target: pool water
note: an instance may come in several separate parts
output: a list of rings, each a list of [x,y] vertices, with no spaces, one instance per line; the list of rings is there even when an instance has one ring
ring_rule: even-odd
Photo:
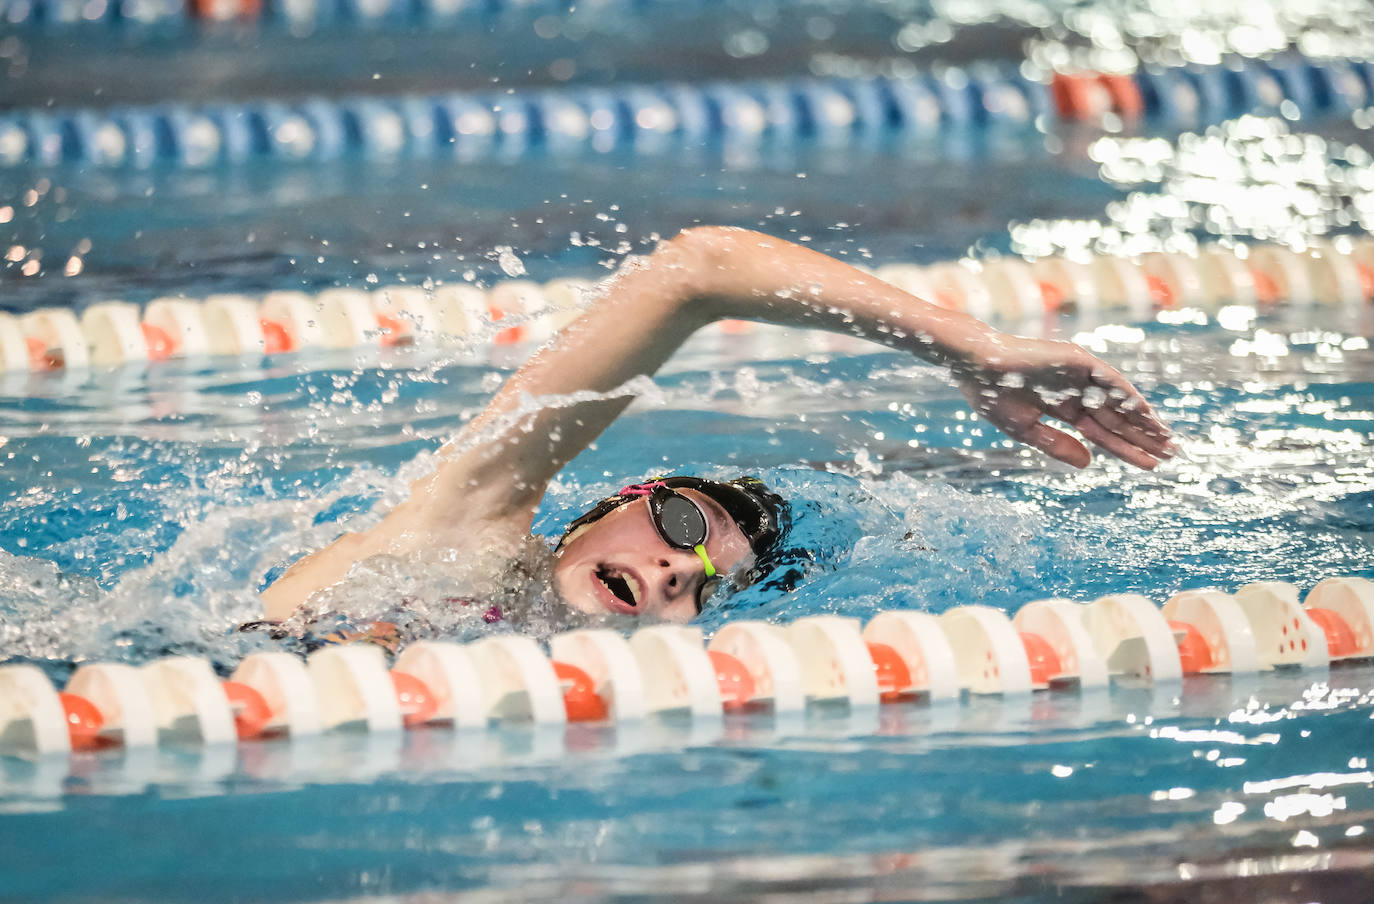
[[[435,728],[392,736],[83,754],[58,762],[0,758],[0,899],[197,901],[735,899],[808,894],[819,899],[1169,900],[1231,893],[1241,899],[1360,900],[1373,856],[1366,835],[1374,808],[1374,665],[1188,679],[1180,687],[887,706],[872,717],[826,708],[784,725],[762,712],[729,716],[718,730],[667,719],[640,727],[578,726],[551,734],[509,727],[476,737]],[[1122,370],[1176,428],[1184,451],[1150,474],[1104,458],[1077,472],[1012,445],[969,413],[956,388],[936,370],[847,338],[771,330],[698,334],[637,403],[554,483],[535,525],[546,536],[604,492],[651,472],[756,473],[787,492],[815,561],[790,595],[755,589],[717,599],[698,623],[708,634],[727,620],[989,604],[1010,612],[1032,599],[1141,592],[1160,604],[1179,589],[1374,575],[1374,311],[1319,304],[1307,309],[1166,312],[1151,322],[1057,317],[1016,329],[1077,340]],[[1006,253],[1092,223],[1104,245],[1217,237],[1174,220],[1180,205],[1201,204],[1177,133],[1155,134],[1178,160],[1173,179],[1108,172],[1098,132],[1042,126],[841,146],[700,147],[648,157],[614,153],[483,161],[479,167],[425,159],[179,171],[0,170],[0,205],[22,197],[0,238],[45,252],[43,276],[5,280],[4,309],[122,297],[500,279],[508,247],[533,279],[599,274],[687,224],[713,221],[762,229],[862,264]],[[255,593],[294,558],[380,516],[462,421],[474,414],[529,349],[414,347],[0,378],[0,660],[39,662],[58,682],[84,660],[143,662],[176,652],[207,656],[225,673],[246,654],[283,643],[233,629],[260,614]],[[1227,135],[1275,157],[1273,135],[1322,135],[1306,152],[1343,178],[1316,183],[1288,168],[1253,166],[1226,184],[1301,202],[1309,233],[1365,229],[1368,134],[1352,121],[1264,121]],[[442,636],[465,639],[518,626],[542,635],[567,625],[544,600],[506,618],[442,620]],[[400,568],[395,599],[345,599],[359,606],[444,594],[444,574]],[[1228,220],[1223,237],[1253,239],[1254,225]]]

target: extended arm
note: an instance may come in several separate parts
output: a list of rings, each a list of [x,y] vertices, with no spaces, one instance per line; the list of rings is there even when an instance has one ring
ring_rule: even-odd
[[[1123,376],[1075,345],[1010,337],[969,316],[934,306],[834,259],[769,236],[738,229],[705,227],[689,230],[622,268],[587,311],[521,367],[479,415],[442,449],[439,468],[413,485],[411,497],[366,534],[351,535],[301,562],[264,594],[270,617],[283,617],[315,590],[341,579],[353,562],[372,554],[424,545],[458,545],[478,527],[525,533],[549,481],[622,412],[632,399],[631,393],[544,406],[539,396],[606,395],[635,378],[653,374],[700,326],[727,317],[840,331],[875,340],[953,369],[973,406],[1010,435],[1074,465],[1086,465],[1089,453],[1077,440],[1040,422],[1043,413],[1071,423],[1096,443],[1130,462],[1147,468],[1171,452],[1166,430]]]

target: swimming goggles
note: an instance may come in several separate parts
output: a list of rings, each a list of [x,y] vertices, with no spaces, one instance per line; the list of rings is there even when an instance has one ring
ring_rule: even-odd
[[[693,550],[701,560],[707,578],[716,577],[717,571],[707,553],[704,545],[709,535],[709,524],[708,519],[696,502],[666,486],[659,484],[654,486],[648,496],[651,519],[658,534],[667,544],[675,548]]]
[[[620,496],[649,496],[649,514],[655,530],[665,543],[678,550],[690,550],[696,554],[706,572],[706,577],[716,577],[716,567],[710,563],[710,556],[706,554],[706,538],[710,533],[710,523],[698,504],[660,481],[651,481],[646,484],[636,484],[620,490]]]

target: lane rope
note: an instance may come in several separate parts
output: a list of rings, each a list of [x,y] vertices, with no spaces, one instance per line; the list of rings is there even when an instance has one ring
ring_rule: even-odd
[[[0,375],[152,366],[167,360],[227,360],[333,349],[419,345],[485,349],[541,343],[578,316],[597,290],[592,280],[570,277],[539,283],[526,279],[505,280],[486,290],[465,283],[429,289],[397,284],[372,290],[333,288],[321,292],[275,291],[262,296],[214,295],[201,299],[164,296],[141,306],[117,300],[96,302],[82,310],[47,306],[18,316],[0,311]],[[1153,252],[1134,259],[1101,254],[1083,258],[1051,257],[1030,261],[1009,257],[939,262],[922,266],[896,263],[863,270],[917,297],[994,322],[1025,329],[1061,313],[1149,320],[1163,311],[1187,309],[1214,311],[1229,305],[1252,306],[1263,312],[1281,305],[1300,307],[1323,305],[1355,309],[1374,301],[1374,238],[1340,237],[1316,242],[1301,251],[1282,245],[1203,246],[1197,253]],[[735,334],[755,330],[753,323],[729,320],[714,329]]]
[[[107,747],[141,748],[169,744],[212,745],[276,738],[302,739],[330,731],[389,733],[435,724],[478,730],[497,724],[555,726],[579,722],[635,723],[674,711],[709,724],[734,711],[770,712],[781,721],[815,706],[842,703],[858,713],[897,703],[936,703],[968,696],[998,696],[1010,701],[1034,693],[1084,691],[1111,685],[1191,687],[1181,679],[1197,675],[1244,675],[1285,668],[1325,670],[1341,663],[1374,660],[1374,581],[1359,576],[1322,579],[1302,600],[1294,584],[1270,581],[1247,584],[1232,594],[1210,589],[1181,591],[1160,607],[1139,593],[1114,594],[1086,603],[1046,598],[1023,605],[1013,616],[984,605],[957,606],[937,615],[917,610],[886,611],[869,620],[815,614],[784,625],[746,620],[727,623],[707,644],[698,628],[653,624],[625,636],[607,629],[576,630],[555,636],[546,649],[530,637],[505,633],[466,644],[420,640],[403,649],[390,668],[382,648],[367,644],[328,646],[303,659],[285,652],[259,652],[246,657],[227,682],[217,678],[207,660],[187,656],[166,657],[141,665],[89,662],[78,667],[60,693],[34,664],[0,665],[0,752],[58,755]]]
[[[34,109],[0,114],[0,167],[82,165],[106,168],[203,167],[259,161],[314,162],[349,156],[375,160],[434,157],[465,161],[622,150],[659,151],[709,142],[784,147],[806,142],[840,145],[893,136],[936,136],[951,128],[1025,127],[1059,121],[1100,122],[1109,114],[1124,123],[1145,121],[1184,128],[1250,113],[1294,118],[1351,113],[1374,103],[1374,64],[1356,60],[1310,58],[1290,51],[1267,60],[1237,58],[1217,65],[1168,68],[1142,65],[1132,74],[1076,70],[1036,74],[1027,65],[988,61],[901,76],[809,77],[725,82],[523,87],[506,92],[368,96],[191,104],[165,103],[96,109]]]

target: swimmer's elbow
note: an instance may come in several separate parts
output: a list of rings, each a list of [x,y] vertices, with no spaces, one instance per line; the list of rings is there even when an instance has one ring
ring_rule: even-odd
[[[676,237],[658,246],[670,255],[688,258],[695,271],[701,273],[720,268],[731,256],[739,252],[742,237],[749,235],[748,231],[737,227],[717,226],[695,226],[682,230]]]
[[[739,262],[741,253],[747,251],[747,238],[753,234],[744,229],[724,226],[696,226],[685,229],[671,239],[660,244],[654,255],[664,269],[680,275],[682,283],[677,294],[682,305],[698,319],[706,321],[725,316],[725,312],[716,309],[731,268]]]

